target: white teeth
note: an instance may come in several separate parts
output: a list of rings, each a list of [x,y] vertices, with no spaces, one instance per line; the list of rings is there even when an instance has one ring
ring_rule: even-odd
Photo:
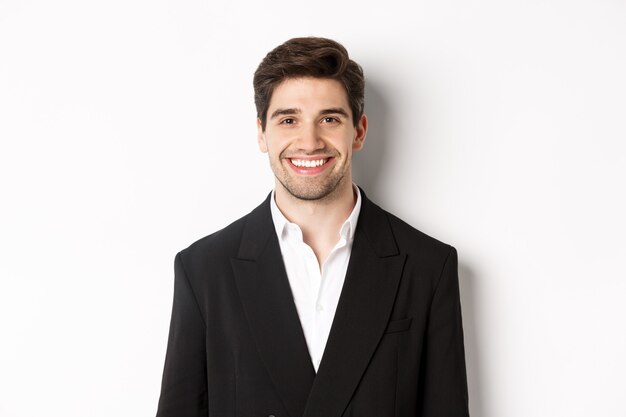
[[[308,168],[320,166],[324,164],[328,161],[327,159],[311,160],[310,160],[291,159],[291,163],[296,166],[299,167],[306,167]]]

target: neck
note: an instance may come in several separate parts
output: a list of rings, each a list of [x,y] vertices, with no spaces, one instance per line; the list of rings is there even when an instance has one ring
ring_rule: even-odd
[[[298,225],[302,230],[304,242],[310,246],[316,255],[321,266],[329,253],[339,239],[339,232],[342,225],[349,216],[354,208],[356,200],[351,178],[346,178],[331,194],[324,198],[317,200],[305,200],[299,199],[290,194],[281,184],[277,182],[275,191],[276,203],[283,215],[290,221]]]

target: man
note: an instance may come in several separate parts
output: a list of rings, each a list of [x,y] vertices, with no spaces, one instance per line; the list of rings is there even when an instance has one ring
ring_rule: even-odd
[[[259,148],[268,155],[275,178],[275,189],[259,207],[227,227],[195,243],[176,256],[174,302],[158,417],[251,417],[256,416],[295,417],[385,417],[390,416],[468,417],[467,387],[455,249],[420,232],[373,204],[352,181],[352,152],[362,149],[369,122],[363,112],[364,82],[362,70],[336,41],[320,38],[296,38],[282,44],[268,54],[257,69],[254,79]]]

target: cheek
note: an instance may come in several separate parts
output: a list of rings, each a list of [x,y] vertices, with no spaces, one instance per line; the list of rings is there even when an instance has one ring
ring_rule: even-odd
[[[265,145],[267,149],[271,152],[279,152],[286,148],[290,144],[291,138],[283,132],[272,132],[268,135],[266,131],[265,140]]]
[[[351,155],[353,149],[357,149],[355,147],[357,143],[354,139],[354,135],[348,134],[343,139],[342,145],[343,151],[346,155]]]

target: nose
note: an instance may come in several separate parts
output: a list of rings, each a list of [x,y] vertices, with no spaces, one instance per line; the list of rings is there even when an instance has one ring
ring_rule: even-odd
[[[323,149],[325,146],[324,142],[317,125],[314,122],[309,124],[303,125],[299,133],[296,143],[296,147],[301,151],[307,153],[312,153],[317,150]]]

